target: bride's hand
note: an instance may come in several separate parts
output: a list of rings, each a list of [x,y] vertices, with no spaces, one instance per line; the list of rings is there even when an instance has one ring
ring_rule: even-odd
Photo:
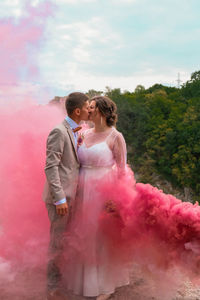
[[[105,210],[109,213],[115,213],[116,211],[116,204],[111,200],[110,200],[106,202],[105,205]]]

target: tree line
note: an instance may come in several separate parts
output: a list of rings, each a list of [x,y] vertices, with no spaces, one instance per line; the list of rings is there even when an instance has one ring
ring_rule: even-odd
[[[158,173],[163,176],[175,186],[191,188],[195,195],[194,200],[200,201],[200,71],[193,72],[190,79],[179,88],[165,86],[160,84],[156,84],[146,90],[142,85],[138,85],[134,92],[122,91],[118,88],[114,89],[107,87],[105,92],[92,90],[87,91],[89,96],[104,94],[111,98],[117,104],[118,110],[118,120],[117,127],[123,134],[127,143],[128,155],[128,160],[134,170],[143,174],[142,178],[144,183],[150,181],[152,173]]]

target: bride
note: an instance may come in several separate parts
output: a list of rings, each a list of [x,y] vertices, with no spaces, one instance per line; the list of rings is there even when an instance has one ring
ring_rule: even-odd
[[[115,127],[117,119],[116,106],[112,100],[104,96],[97,96],[91,99],[89,110],[89,119],[94,123],[94,127],[85,131],[78,142],[78,156],[81,164],[77,197],[72,210],[72,219],[66,238],[66,262],[63,272],[67,288],[76,294],[88,297],[94,297],[98,300],[108,300],[117,287],[128,285],[130,265],[134,261],[149,268],[150,272],[157,270],[166,270],[177,266],[190,276],[196,276],[199,271],[200,243],[200,205],[184,202],[171,195],[165,194],[160,190],[148,184],[136,183],[126,164],[126,146],[123,136]]]
[[[117,109],[115,103],[107,97],[103,96],[96,96],[91,99],[89,110],[89,120],[94,123],[94,127],[85,131],[78,141],[78,155],[81,166],[80,170],[78,190],[76,204],[74,208],[74,215],[71,228],[71,235],[68,235],[67,251],[70,252],[70,245],[72,255],[70,259],[74,256],[74,260],[71,264],[71,270],[65,271],[68,289],[70,289],[76,294],[91,297],[97,297],[96,300],[107,300],[115,290],[115,288],[129,283],[128,267],[108,255],[107,247],[99,227],[99,220],[104,209],[112,213],[115,209],[113,204],[109,202],[105,204],[100,194],[99,188],[102,182],[111,182],[117,177],[121,177],[125,171],[126,163],[126,145],[123,136],[115,127],[117,119]],[[68,269],[70,265],[68,262]]]

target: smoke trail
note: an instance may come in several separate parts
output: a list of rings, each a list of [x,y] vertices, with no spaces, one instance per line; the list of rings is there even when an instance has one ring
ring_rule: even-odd
[[[18,20],[10,18],[0,20],[0,37],[2,42],[0,49],[0,63],[1,67],[0,80],[0,122],[1,126],[0,137],[0,186],[1,196],[0,201],[1,205],[0,214],[0,299],[43,299],[45,286],[45,270],[49,227],[45,207],[42,201],[42,194],[44,182],[44,176],[45,144],[47,135],[51,128],[63,118],[63,114],[60,110],[50,106],[39,106],[30,92],[31,80],[39,76],[37,56],[43,42],[46,23],[48,17],[52,11],[52,6],[48,1],[34,8],[27,4],[22,17]]]

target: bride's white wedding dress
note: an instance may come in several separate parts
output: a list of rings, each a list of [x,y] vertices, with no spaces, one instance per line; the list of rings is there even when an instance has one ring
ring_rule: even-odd
[[[93,129],[86,130],[84,141],[77,151],[81,165],[78,191],[76,200],[72,205],[72,216],[65,242],[66,248],[66,264],[64,264],[65,286],[76,294],[85,296],[94,297],[100,294],[112,294],[118,286],[129,284],[129,266],[134,262],[144,266],[150,272],[161,274],[159,270],[166,271],[175,266],[180,267],[190,275],[198,274],[199,270],[200,244],[200,205],[181,201],[173,196],[166,194],[149,184],[135,183],[133,175],[126,165],[126,146],[123,136],[114,128],[110,128],[107,132],[95,133]],[[108,212],[105,206],[110,200],[115,206],[114,212]],[[163,275],[158,280],[164,281]]]
[[[126,164],[126,146],[123,136],[113,127],[102,133],[95,133],[93,128],[85,131],[83,143],[78,150],[78,156],[81,164],[77,199],[74,208],[74,221],[72,219],[71,234],[68,240],[68,251],[70,258],[71,269],[66,274],[67,286],[76,294],[87,296],[96,296],[100,294],[109,294],[114,292],[115,288],[129,283],[129,279],[128,268],[113,257],[108,256],[106,245],[102,234],[99,230],[99,220],[104,209],[104,200],[98,191],[102,181],[111,182],[116,176],[120,176],[124,171]]]

